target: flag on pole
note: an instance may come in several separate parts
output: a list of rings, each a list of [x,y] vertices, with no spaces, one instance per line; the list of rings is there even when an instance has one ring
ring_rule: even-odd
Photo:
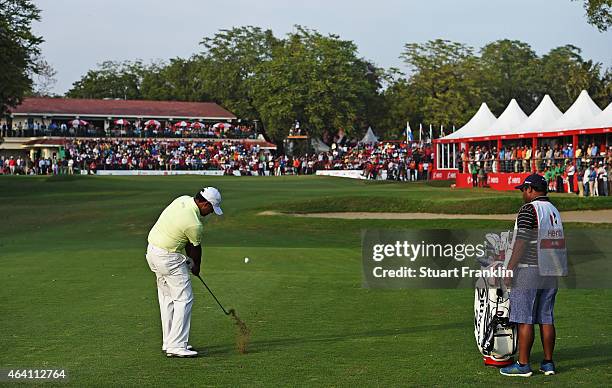
[[[410,127],[410,125],[408,121],[407,122],[406,131],[406,135],[407,143],[415,141],[414,140],[414,139],[412,131]]]

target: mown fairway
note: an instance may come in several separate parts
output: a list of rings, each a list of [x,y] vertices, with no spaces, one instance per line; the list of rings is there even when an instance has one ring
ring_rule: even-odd
[[[0,261],[1,265],[0,368],[64,368],[75,386],[155,385],[164,386],[233,386],[237,385],[280,386],[312,385],[323,386],[405,386],[409,385],[468,386],[518,383],[602,386],[609,384],[612,372],[611,292],[606,290],[560,290],[556,313],[558,333],[556,357],[560,374],[549,379],[537,373],[530,380],[510,380],[483,366],[473,338],[473,290],[368,290],[362,288],[360,231],[365,228],[423,228],[512,227],[505,221],[391,221],[315,219],[257,215],[262,210],[322,211],[335,210],[380,211],[442,211],[446,208],[469,213],[514,212],[520,204],[519,193],[499,193],[483,190],[453,190],[421,184],[369,183],[330,178],[184,177],[0,177]],[[196,297],[192,321],[191,343],[198,349],[206,349],[206,356],[195,359],[166,359],[161,353],[159,313],[154,278],[144,259],[147,233],[163,208],[177,195],[194,193],[204,185],[216,185],[224,196],[224,216],[207,220],[202,275],[224,304],[235,309],[253,330],[249,355],[239,355],[234,348],[234,327],[199,283],[193,282]],[[563,209],[612,207],[609,198],[583,199],[554,197]],[[535,368],[543,355],[537,339],[531,364]]]

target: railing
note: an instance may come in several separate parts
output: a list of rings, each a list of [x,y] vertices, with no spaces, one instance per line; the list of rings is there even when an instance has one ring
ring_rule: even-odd
[[[44,136],[67,137],[90,137],[94,138],[113,137],[129,137],[152,138],[194,138],[217,139],[224,139],[228,138],[237,139],[253,139],[257,138],[258,133],[253,131],[246,132],[238,130],[229,130],[224,135],[220,136],[211,131],[201,130],[176,131],[172,130],[154,130],[111,129],[105,130],[98,128],[91,129],[79,128],[68,128],[63,130],[59,128],[49,129],[30,129],[1,129],[0,137],[40,137]]]
[[[594,156],[585,156],[577,158],[556,157],[548,158],[522,159],[486,159],[477,161],[473,160],[463,161],[457,163],[458,172],[472,172],[472,167],[475,163],[479,170],[483,168],[486,173],[512,173],[535,172],[543,172],[547,169],[560,168],[564,168],[571,164],[574,164],[576,170],[585,168],[589,166],[603,163],[611,156],[602,154]]]

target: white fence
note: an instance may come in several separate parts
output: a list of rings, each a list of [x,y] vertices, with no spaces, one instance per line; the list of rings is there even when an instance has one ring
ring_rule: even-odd
[[[106,176],[112,175],[123,176],[157,176],[180,175],[195,175],[218,176],[222,176],[225,172],[221,170],[169,170],[171,171],[163,170],[98,170],[96,174]]]
[[[362,175],[364,170],[318,170],[315,175],[322,176],[343,177],[347,178],[356,179],[367,179]],[[387,170],[379,170],[377,179],[381,180],[385,180],[387,177]]]

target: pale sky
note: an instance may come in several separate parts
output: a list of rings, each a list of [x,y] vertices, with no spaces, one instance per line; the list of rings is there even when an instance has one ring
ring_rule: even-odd
[[[406,70],[399,57],[405,43],[425,41],[440,38],[466,43],[477,49],[492,41],[505,38],[520,40],[530,44],[537,54],[541,55],[558,46],[572,44],[583,49],[582,57],[604,63],[605,67],[612,66],[612,32],[601,33],[586,22],[582,5],[583,1],[557,0],[379,0],[294,0],[69,0],[33,0],[42,11],[42,21],[34,24],[34,31],[45,39],[42,48],[44,57],[58,71],[55,92],[62,94],[88,70],[105,60],[149,60],[185,57],[202,50],[198,44],[204,36],[211,36],[220,29],[226,29],[236,26],[251,25],[272,29],[276,37],[280,37],[293,30],[295,24],[306,26],[325,34],[332,33],[356,43],[362,56],[385,68],[393,66]]]

